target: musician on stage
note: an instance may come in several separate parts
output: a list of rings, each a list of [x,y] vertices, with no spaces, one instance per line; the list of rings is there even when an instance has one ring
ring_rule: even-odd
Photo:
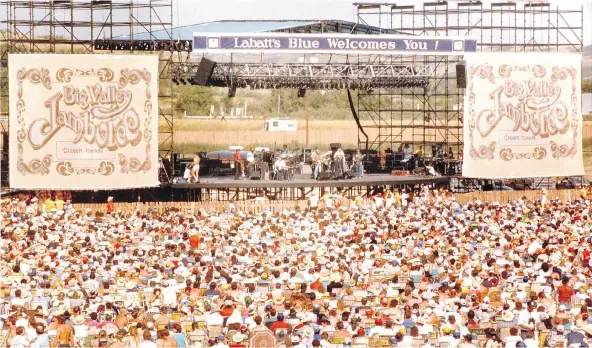
[[[342,178],[344,174],[345,168],[345,155],[342,149],[338,148],[335,153],[333,157],[334,163],[334,176],[337,178]]]
[[[413,157],[413,151],[410,146],[409,144],[405,144],[403,150],[405,155],[405,159],[409,159]]]
[[[234,154],[234,168],[235,180],[239,180],[240,175],[241,171],[241,166],[240,151],[237,149]]]
[[[363,161],[364,155],[362,155],[359,148],[353,158],[354,163],[356,172],[356,177],[358,178],[362,178],[363,176]]]
[[[424,153],[423,146],[421,145],[419,145],[418,149],[415,153],[416,156],[419,157],[424,157]]]
[[[274,164],[274,169],[276,172],[279,179],[280,177],[282,181],[283,180],[287,179],[287,167],[286,163],[284,159],[286,155],[283,155],[278,158],[277,159]]]
[[[462,170],[463,154],[463,150],[459,150],[459,152],[457,156],[458,163],[456,165],[456,174],[460,174]]]
[[[191,177],[193,182],[198,183],[199,181],[200,160],[199,154],[200,153],[195,153],[194,159],[191,170]]]
[[[453,147],[449,147],[448,149],[447,156],[448,159],[454,159],[454,154],[452,148]]]
[[[320,150],[316,149],[312,152],[311,156],[313,172],[313,179],[317,179],[320,169],[321,165]]]

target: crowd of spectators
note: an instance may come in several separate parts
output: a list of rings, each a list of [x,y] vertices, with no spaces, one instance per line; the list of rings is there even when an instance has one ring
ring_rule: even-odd
[[[224,212],[202,210],[193,215],[174,211],[160,214],[155,211],[120,211],[111,199],[108,214],[77,210],[69,201],[3,200],[1,208],[0,319],[1,347],[245,347],[272,337],[275,345],[290,347],[409,347],[416,346],[449,347],[587,347],[592,341],[592,276],[590,268],[591,235],[590,202],[585,195],[564,202],[545,196],[537,201],[521,199],[505,203],[476,201],[462,205],[445,192],[424,190],[416,195],[389,191],[369,199],[326,195],[312,196],[310,208],[253,214],[232,209]]]

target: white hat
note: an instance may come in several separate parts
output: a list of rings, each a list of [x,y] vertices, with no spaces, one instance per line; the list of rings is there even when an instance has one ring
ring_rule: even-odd
[[[508,321],[513,321],[514,317],[514,314],[509,310],[505,311],[503,311],[502,316],[502,320],[505,321],[510,322]]]
[[[244,335],[239,332],[239,333],[234,334],[232,338],[233,342],[238,343],[242,342],[245,338],[245,335]]]

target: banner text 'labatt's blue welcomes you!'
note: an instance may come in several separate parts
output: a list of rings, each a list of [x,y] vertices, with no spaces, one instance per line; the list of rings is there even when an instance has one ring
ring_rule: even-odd
[[[411,54],[448,55],[461,55],[467,52],[477,52],[477,39],[465,37],[438,37],[391,35],[364,35],[342,34],[300,34],[278,33],[261,33],[237,34],[225,33],[221,34],[207,33],[194,33],[194,53],[253,53],[257,54],[266,52],[271,53],[330,53],[353,54]]]

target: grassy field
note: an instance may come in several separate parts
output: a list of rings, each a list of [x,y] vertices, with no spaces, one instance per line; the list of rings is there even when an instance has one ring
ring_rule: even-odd
[[[175,122],[175,143],[188,144],[195,143],[206,144],[206,149],[216,148],[225,148],[231,145],[241,145],[247,148],[254,146],[267,146],[272,148],[286,144],[294,148],[306,144],[306,122],[301,120],[298,121],[298,130],[294,132],[268,132],[263,130],[263,120],[231,120],[227,121],[213,120],[180,120]],[[315,120],[309,122],[309,142],[311,146],[318,145],[323,149],[328,147],[329,143],[339,142],[348,147],[355,146],[358,138],[358,130],[354,119],[337,121]],[[387,130],[383,129],[381,135],[382,142],[392,135],[394,141],[410,142],[414,141],[421,142],[424,136],[424,130],[419,128],[414,129],[406,126],[412,123],[410,119],[394,126]],[[425,131],[426,138],[440,142],[447,138],[458,140],[459,130],[443,130],[429,129]],[[362,124],[371,142],[377,139],[379,135],[374,123],[363,120]],[[398,134],[402,134],[402,138],[394,139]],[[459,125],[455,122],[450,122],[450,126]]]

